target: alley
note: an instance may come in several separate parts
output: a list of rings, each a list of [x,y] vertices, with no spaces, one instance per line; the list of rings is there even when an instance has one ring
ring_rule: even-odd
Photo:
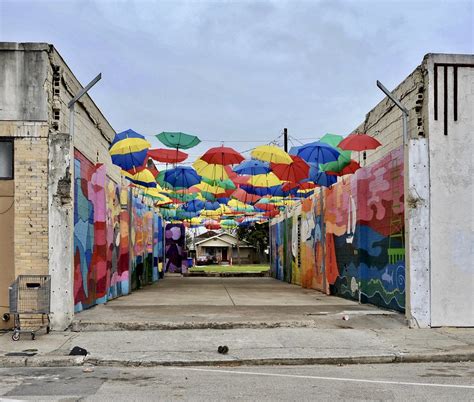
[[[126,296],[95,307],[77,314],[73,326],[74,330],[92,330],[117,329],[138,330],[143,329],[242,328],[299,327],[340,328],[400,328],[404,326],[404,319],[401,314],[367,305],[361,305],[353,301],[327,295],[311,289],[306,289],[267,277],[238,278],[186,277],[171,274],[158,282]],[[343,316],[350,319],[343,321]]]

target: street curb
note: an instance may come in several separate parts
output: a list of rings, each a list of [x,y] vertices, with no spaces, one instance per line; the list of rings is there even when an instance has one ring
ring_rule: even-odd
[[[100,323],[83,321],[74,321],[71,325],[71,332],[87,332],[110,331],[135,331],[158,330],[181,330],[204,329],[217,329],[221,330],[232,329],[258,329],[281,328],[316,328],[317,324],[314,320],[300,321],[268,321],[264,322],[260,321],[254,322],[181,322],[177,323],[169,322],[109,322],[111,323],[104,322]]]
[[[279,365],[285,366],[306,365],[334,365],[367,364],[412,363],[426,363],[430,362],[443,363],[474,361],[474,351],[466,353],[400,353],[365,356],[316,357],[302,358],[270,358],[248,359],[230,359],[186,360],[167,361],[159,360],[148,360],[150,361],[108,359],[80,356],[49,356],[17,357],[0,357],[0,368],[27,367],[57,367],[80,366],[87,364],[97,366],[122,367],[159,367],[174,366],[178,367],[201,366],[211,367],[216,366],[256,366]]]
[[[186,273],[182,273],[182,277],[269,277],[271,276],[269,271],[253,272],[248,272],[244,271],[240,272],[216,272],[194,271],[190,271]]]

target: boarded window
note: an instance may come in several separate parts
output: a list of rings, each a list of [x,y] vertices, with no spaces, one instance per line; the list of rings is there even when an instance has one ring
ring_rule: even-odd
[[[13,179],[13,139],[4,139],[0,138],[0,179]]]

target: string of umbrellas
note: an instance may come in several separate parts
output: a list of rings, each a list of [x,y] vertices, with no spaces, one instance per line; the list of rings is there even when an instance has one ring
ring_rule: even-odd
[[[180,132],[163,132],[155,136],[166,148],[153,149],[144,136],[130,129],[116,135],[109,150],[113,163],[122,169],[122,174],[138,192],[152,201],[164,218],[172,222],[182,222],[189,227],[205,227],[209,229],[233,229],[237,227],[263,223],[277,216],[287,207],[302,199],[311,196],[317,187],[331,187],[342,176],[353,174],[360,168],[360,163],[351,158],[352,152],[362,152],[375,149],[381,145],[377,140],[367,134],[355,133],[344,138],[340,135],[326,134],[317,141],[291,148],[288,153],[275,145],[263,145],[255,147],[251,152],[251,158],[247,159],[233,148],[222,146],[210,148],[190,166],[179,165],[189,157],[185,151],[202,142],[197,136]],[[166,168],[158,171],[153,161],[165,164]]]

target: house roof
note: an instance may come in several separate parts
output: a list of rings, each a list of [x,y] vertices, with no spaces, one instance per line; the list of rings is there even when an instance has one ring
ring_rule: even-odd
[[[214,236],[204,239],[201,240],[195,243],[197,245],[196,246],[214,239],[218,239],[228,244],[233,246],[239,244],[239,246],[245,247],[249,247],[253,248],[255,247],[247,242],[240,240],[235,236],[231,234],[227,233],[219,233]],[[222,237],[224,236],[228,236],[232,237],[235,241],[230,241],[223,238]]]

